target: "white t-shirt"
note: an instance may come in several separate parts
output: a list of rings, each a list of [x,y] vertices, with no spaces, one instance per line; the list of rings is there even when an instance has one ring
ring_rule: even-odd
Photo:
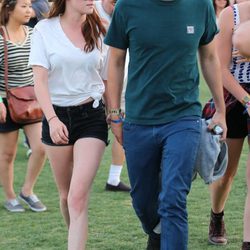
[[[31,51],[29,61],[29,65],[38,65],[48,69],[48,86],[52,104],[60,106],[75,106],[91,97],[95,100],[94,106],[98,104],[98,101],[102,98],[105,88],[103,81],[107,79],[107,51],[108,47],[103,42],[101,51],[96,48],[92,51],[88,53],[74,46],[74,45],[66,35],[63,30],[60,23],[60,17],[53,17],[55,18],[41,20],[35,27],[34,29],[31,46]]]

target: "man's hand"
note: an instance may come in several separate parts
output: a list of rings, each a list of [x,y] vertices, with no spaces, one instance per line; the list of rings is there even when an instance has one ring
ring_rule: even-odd
[[[112,132],[116,138],[118,142],[122,145],[123,145],[123,138],[122,127],[122,123],[117,124],[111,123],[111,128]]]
[[[111,128],[112,132],[116,138],[118,142],[122,145],[123,143],[122,127],[124,116],[124,114],[122,113],[119,115],[115,115],[109,114],[107,117],[107,121]]]
[[[208,125],[208,129],[211,130],[213,130],[215,126],[219,126],[223,129],[223,133],[221,135],[221,139],[222,141],[226,139],[227,131],[227,129],[225,117],[224,113],[222,114],[221,114],[217,112],[216,112],[212,118],[210,124]]]

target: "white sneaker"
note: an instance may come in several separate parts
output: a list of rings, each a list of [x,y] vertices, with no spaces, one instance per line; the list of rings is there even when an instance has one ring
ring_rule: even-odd
[[[5,201],[4,206],[9,212],[24,212],[25,210],[18,200],[16,199],[12,199]]]
[[[26,153],[27,158],[29,158],[32,153],[32,150],[30,149],[28,149]]]

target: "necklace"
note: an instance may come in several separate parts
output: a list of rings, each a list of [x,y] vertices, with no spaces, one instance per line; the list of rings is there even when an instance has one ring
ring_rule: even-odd
[[[8,31],[7,26],[4,26],[6,31],[6,33],[8,37],[8,38],[11,42],[10,36]],[[24,41],[15,41],[14,43],[18,45],[19,46],[21,46],[22,45]],[[26,31],[23,25],[22,27],[26,38]]]

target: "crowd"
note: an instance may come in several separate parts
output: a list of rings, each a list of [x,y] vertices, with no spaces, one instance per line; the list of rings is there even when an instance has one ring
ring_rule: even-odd
[[[34,212],[45,212],[47,208],[33,191],[35,184],[47,157],[50,163],[60,199],[60,209],[68,230],[68,250],[86,249],[88,229],[88,205],[91,188],[105,149],[108,144],[108,126],[115,136],[112,145],[112,160],[105,190],[130,192],[134,209],[148,238],[146,250],[188,250],[188,224],[187,199],[193,178],[194,171],[198,171],[202,177],[209,185],[211,200],[211,214],[208,239],[210,243],[218,246],[228,244],[224,219],[224,210],[238,166],[245,138],[249,136],[250,112],[250,56],[248,31],[250,27],[250,0],[188,0],[147,0],[143,2],[131,0],[85,0],[55,0],[52,4],[45,0],[2,0],[0,15],[0,180],[5,196],[4,206],[8,212],[25,212],[24,201]],[[37,100],[43,112],[43,120],[18,122],[13,118],[8,89],[20,88],[33,85]],[[14,167],[20,128],[24,131],[30,153],[27,163],[26,177],[18,195],[14,192]],[[250,250],[250,163],[248,158],[246,165],[247,192],[245,205],[242,250]],[[203,158],[197,168],[197,158],[212,156],[217,165],[222,152],[224,168],[222,177],[217,180],[206,176],[215,174],[215,163],[211,170],[206,169],[207,158]],[[198,63],[211,93],[212,98],[203,109],[199,100],[199,74]],[[131,187],[122,182],[120,178],[125,158]],[[207,143],[210,138],[216,142],[210,149]],[[216,128],[222,129],[217,136]],[[203,119],[210,120],[208,124]]]

